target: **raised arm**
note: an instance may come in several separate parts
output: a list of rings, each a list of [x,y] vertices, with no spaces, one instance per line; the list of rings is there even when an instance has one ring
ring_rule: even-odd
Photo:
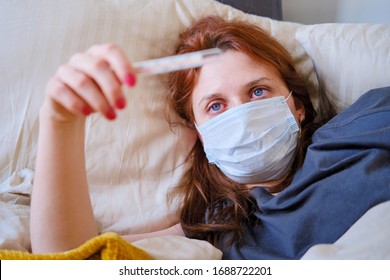
[[[47,84],[45,101],[40,111],[40,125],[36,171],[33,188],[31,208],[31,243],[33,252],[52,252],[68,250],[78,246],[98,233],[89,196],[84,154],[85,120],[88,115],[94,112],[104,115],[109,121],[116,118],[115,110],[125,108],[126,102],[121,86],[123,82],[132,87],[135,83],[135,76],[130,64],[121,50],[113,44],[93,46],[87,52],[74,55],[69,62],[61,66]]]

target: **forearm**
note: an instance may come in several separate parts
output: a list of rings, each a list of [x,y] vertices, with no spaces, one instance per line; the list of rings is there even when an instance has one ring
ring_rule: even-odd
[[[90,238],[98,234],[88,191],[84,152],[84,134],[85,120],[81,119],[71,124],[59,124],[43,116],[41,111],[40,122],[40,130],[37,160],[31,207],[31,235],[32,251],[37,252],[49,252],[69,250],[80,245]]]
[[[185,236],[180,224],[177,224],[169,228],[163,230],[147,233],[135,234],[122,236],[127,242],[131,243],[140,240],[148,238],[160,237],[165,236],[173,236],[171,235],[178,236]]]

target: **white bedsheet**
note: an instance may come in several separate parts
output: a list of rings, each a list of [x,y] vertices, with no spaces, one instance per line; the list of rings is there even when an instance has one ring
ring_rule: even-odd
[[[374,207],[368,211],[338,240],[333,244],[319,244],[314,246],[308,250],[302,259],[316,259],[320,260],[331,259],[372,259],[377,260],[390,259],[390,200]]]
[[[0,184],[0,249],[12,249],[26,251],[30,250],[29,226],[30,202],[30,197],[34,173],[32,170],[26,169],[13,173],[9,178]]]
[[[25,251],[30,251],[29,222],[30,206],[30,198],[34,174],[33,170],[28,169],[24,169],[16,172],[0,185],[0,249],[9,249]],[[152,238],[136,241],[133,244],[149,253],[155,259],[163,260],[164,259],[198,259],[202,260],[207,259],[221,259],[222,252],[207,242],[179,236],[166,236],[164,237]]]

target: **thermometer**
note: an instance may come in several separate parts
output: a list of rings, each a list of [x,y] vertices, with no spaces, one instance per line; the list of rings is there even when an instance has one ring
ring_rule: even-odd
[[[138,74],[145,75],[149,75],[167,73],[180,70],[192,68],[197,68],[202,66],[208,63],[213,62],[220,58],[223,53],[221,49],[217,48],[211,48],[213,49],[208,49],[189,53],[176,55],[155,59],[137,62],[133,63],[133,67]]]

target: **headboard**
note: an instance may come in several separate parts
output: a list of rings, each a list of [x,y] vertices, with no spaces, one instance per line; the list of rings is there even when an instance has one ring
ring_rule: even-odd
[[[278,20],[282,20],[282,7],[281,0],[239,0],[241,1],[233,0],[217,0],[223,4],[227,4],[233,7],[243,11],[247,13],[263,16]]]

